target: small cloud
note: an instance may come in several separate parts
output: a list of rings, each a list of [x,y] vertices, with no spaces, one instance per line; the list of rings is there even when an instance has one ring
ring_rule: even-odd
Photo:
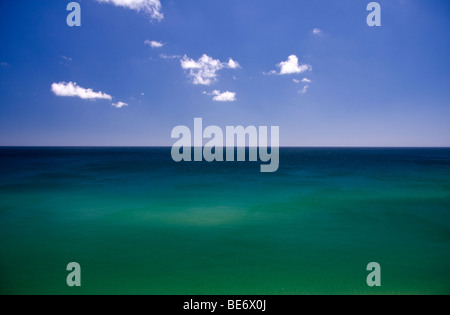
[[[144,43],[144,44],[148,45],[152,48],[160,48],[164,46],[165,44],[161,42],[155,41],[146,40]]]
[[[120,102],[120,101],[116,103],[112,103],[112,106],[119,109],[124,107],[128,106],[128,104],[123,102]]]
[[[70,57],[65,56],[61,56],[62,61],[61,59],[60,63],[64,65],[68,65],[72,62],[72,58]]]
[[[263,73],[266,75],[280,75],[297,74],[302,73],[309,70],[309,71],[313,70],[311,66],[306,64],[299,64],[299,60],[297,56],[296,55],[292,55],[290,56],[289,56],[287,61],[282,62],[277,65],[280,69],[279,72],[273,70],[267,73]]]
[[[301,81],[297,79],[293,79],[293,82],[297,84],[305,83],[309,83],[308,84],[312,82],[312,81],[307,78],[303,78]],[[298,93],[302,95],[307,93],[309,88],[309,85],[305,85]]]
[[[273,70],[272,70],[268,72],[263,72],[263,75],[268,75],[266,76],[272,75],[276,75],[279,73],[277,71]]]
[[[214,90],[212,93],[203,92],[204,95],[214,96],[213,99],[213,101],[222,102],[234,102],[237,100],[236,97],[236,93],[227,91],[222,93],[218,90]]]
[[[68,82],[70,83],[62,82],[59,83],[53,83],[51,87],[52,92],[57,96],[66,97],[78,97],[82,99],[88,99],[92,100],[99,99],[103,99],[112,100],[112,97],[109,95],[100,91],[95,93],[92,89],[86,89],[78,86],[76,82]]]
[[[159,55],[161,59],[179,59],[182,57],[178,55],[171,55],[161,54]]]
[[[307,92],[309,88],[309,86],[307,85],[303,87],[302,90],[299,91],[299,94],[303,94],[302,95],[307,93]]]
[[[161,21],[164,17],[160,0],[98,0],[96,2],[113,4],[113,5],[130,9],[134,10],[138,12],[143,12],[150,16],[150,18],[159,21]]]
[[[312,32],[314,35],[318,35],[322,34],[322,30],[318,28],[314,28]]]
[[[142,96],[144,96],[146,94],[142,92],[141,95]]]
[[[292,74],[301,73],[311,69],[312,67],[308,65],[303,64],[299,65],[299,60],[297,56],[296,55],[292,55],[290,56],[289,56],[287,61],[281,62],[278,66],[280,67],[280,71],[279,74],[281,75]]]
[[[10,67],[10,65],[6,62],[1,62],[0,65],[3,67]]]
[[[228,68],[232,69],[236,69],[240,68],[240,64],[232,59],[230,58],[228,63],[227,66]]]
[[[190,58],[185,55],[180,61],[182,69],[189,70],[189,75],[193,80],[193,85],[210,85],[217,80],[217,72],[225,68],[236,69],[240,67],[239,63],[230,58],[228,63],[224,63],[217,59],[214,59],[208,55],[204,54],[200,59],[196,60]]]

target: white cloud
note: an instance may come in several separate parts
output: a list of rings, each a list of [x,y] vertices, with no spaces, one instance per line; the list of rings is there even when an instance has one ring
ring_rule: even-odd
[[[314,28],[312,32],[313,32],[314,35],[318,35],[322,34],[322,30],[318,28]]]
[[[160,0],[97,0],[98,2],[103,3],[108,3],[112,4],[116,6],[123,7],[134,10],[139,12],[143,12],[147,14],[153,19],[160,21],[165,17],[162,12],[162,8]]]
[[[189,70],[189,75],[193,80],[193,84],[198,85],[210,85],[217,80],[217,72],[225,68],[236,69],[240,67],[239,63],[230,58],[229,63],[222,63],[219,59],[215,59],[205,54],[199,59],[197,61],[190,58],[185,55],[181,60],[181,67],[185,70]]]
[[[128,106],[128,104],[123,102],[120,102],[120,101],[116,103],[112,103],[112,106],[116,108],[117,108],[121,109],[120,108]]]
[[[202,93],[206,95],[214,96],[213,99],[214,101],[223,102],[233,102],[237,100],[236,97],[236,93],[227,91],[222,93],[218,90],[214,90],[214,91],[210,93],[204,92]]]
[[[294,84],[295,83],[298,84],[301,82],[299,80],[295,79],[293,79]]]
[[[289,56],[287,61],[284,61],[276,65],[280,68],[279,72],[272,70],[269,72],[263,72],[264,75],[280,75],[297,74],[302,73],[309,70],[310,71],[312,70],[312,66],[307,64],[299,64],[299,60],[297,56],[296,55],[293,55]]]
[[[240,64],[232,59],[230,57],[228,64],[227,63],[228,68],[232,69],[236,69],[240,68]]]
[[[147,45],[148,45],[152,48],[160,48],[164,46],[164,43],[156,41],[153,41],[147,40],[143,43]]]
[[[305,86],[304,86],[302,90],[299,91],[299,94],[306,94],[309,88],[309,86],[307,85]]]
[[[51,87],[52,92],[57,96],[66,97],[78,97],[82,99],[92,99],[90,100],[99,99],[103,99],[112,100],[112,97],[109,95],[100,91],[95,93],[92,89],[86,89],[81,87],[76,84],[78,83],[70,82],[69,83],[63,82],[58,83],[53,83]]]
[[[301,82],[306,83],[311,83],[312,81],[311,80],[307,78],[303,78],[301,81]]]
[[[277,65],[280,69],[279,75],[295,74],[302,73],[308,70],[310,70],[313,68],[309,65],[303,64],[299,65],[299,60],[297,56],[296,55],[293,55],[289,56],[287,61],[284,61]]]

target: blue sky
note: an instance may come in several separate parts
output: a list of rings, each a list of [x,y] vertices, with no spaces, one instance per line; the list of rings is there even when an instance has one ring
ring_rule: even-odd
[[[161,8],[155,7],[156,0],[134,0],[150,3],[149,10],[138,10],[96,0],[80,0],[82,27],[69,27],[66,23],[68,1],[57,0],[35,1],[7,1],[0,1],[0,145],[151,146],[172,145],[171,130],[178,125],[193,126],[194,117],[202,117],[205,125],[280,126],[280,143],[284,146],[450,146],[450,17],[450,3],[446,0],[379,0],[382,10],[382,27],[368,27],[366,23],[368,0],[265,1],[257,0],[160,0]],[[151,41],[160,43],[163,47],[151,47]],[[75,82],[80,89],[76,92],[71,91]],[[105,0],[118,4],[122,0]]]

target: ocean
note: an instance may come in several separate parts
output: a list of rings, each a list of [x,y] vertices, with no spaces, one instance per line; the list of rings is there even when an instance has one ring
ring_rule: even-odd
[[[400,149],[280,148],[280,169],[275,173],[260,173],[260,162],[209,163],[205,162],[176,163],[171,159],[170,148],[0,148],[0,294],[221,294],[225,295],[358,294],[450,294],[450,149]],[[81,265],[81,287],[67,287],[67,266],[72,261]],[[378,262],[381,267],[381,287],[369,287],[366,282],[369,262]]]

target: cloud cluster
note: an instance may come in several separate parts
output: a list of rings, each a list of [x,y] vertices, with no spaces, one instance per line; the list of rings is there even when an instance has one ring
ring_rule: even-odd
[[[148,45],[152,48],[160,48],[164,46],[164,43],[156,41],[153,41],[147,40],[143,43],[147,45]]]
[[[283,61],[276,65],[279,67],[279,71],[273,70],[267,73],[265,72],[262,74],[269,75],[282,75],[299,74],[303,73],[307,71],[312,71],[312,66],[307,64],[300,64],[297,55],[290,55],[286,61]],[[308,84],[312,82],[311,80],[305,77],[301,80],[294,78],[293,81],[295,84],[299,84],[303,83],[307,84],[298,92],[301,94],[306,94],[308,90],[309,86]]]
[[[306,94],[309,88],[309,84],[313,82],[311,80],[307,78],[303,78],[301,81],[297,79],[293,79],[293,82],[297,84],[304,83],[306,83],[305,84],[301,90],[300,89],[299,94]]]
[[[217,72],[225,68],[234,69],[240,68],[239,63],[230,58],[228,62],[224,63],[217,59],[214,59],[208,55],[204,54],[200,59],[196,60],[190,58],[185,55],[181,60],[181,67],[185,70],[189,70],[189,76],[193,79],[193,84],[198,85],[210,85],[217,80]]]
[[[117,6],[123,7],[148,14],[152,19],[160,21],[165,17],[162,12],[162,8],[160,0],[97,0],[98,2],[103,3],[108,3]]]
[[[68,82],[70,83],[63,82],[58,83],[53,83],[51,87],[52,92],[56,95],[63,97],[78,97],[82,99],[88,99],[92,100],[99,99],[103,99],[112,100],[111,96],[105,93],[99,92],[95,92],[91,89],[86,89],[78,86],[76,82]]]
[[[203,92],[203,94],[213,96],[213,101],[222,102],[234,102],[237,100],[236,97],[236,93],[228,91],[224,92],[223,93],[218,90],[214,90],[212,93]]]

